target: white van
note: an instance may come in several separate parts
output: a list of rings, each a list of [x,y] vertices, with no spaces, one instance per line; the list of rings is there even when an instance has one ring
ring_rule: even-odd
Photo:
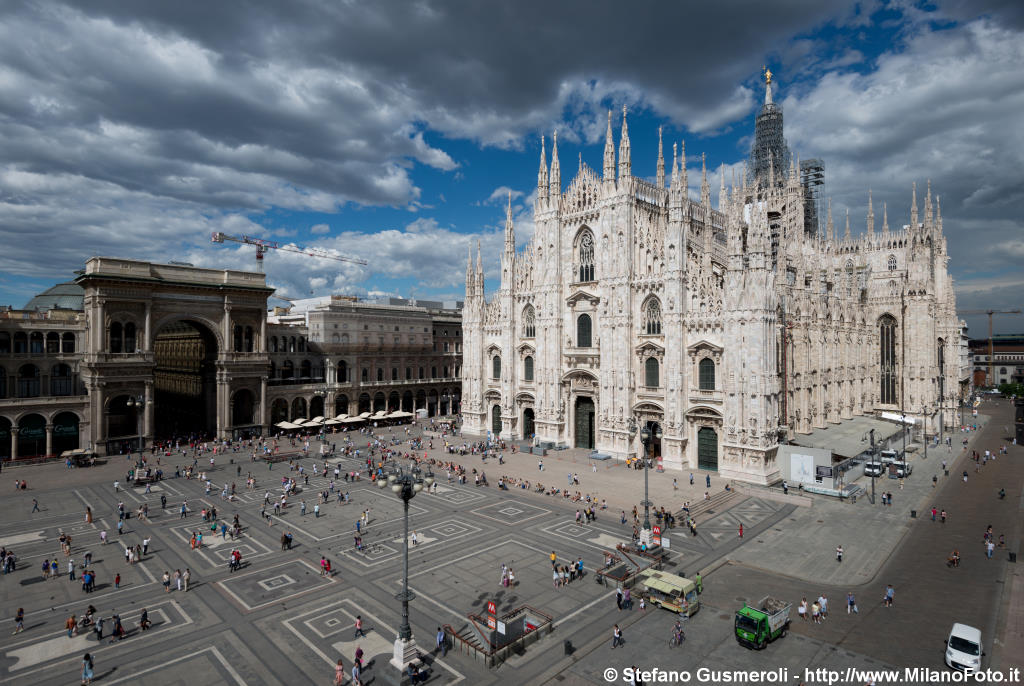
[[[886,467],[881,462],[875,461],[869,461],[865,463],[864,470],[864,475],[868,477],[879,477],[885,475]]]
[[[962,671],[979,671],[981,667],[981,657],[985,655],[980,630],[964,624],[954,623],[946,643],[945,658],[945,663],[948,667]]]

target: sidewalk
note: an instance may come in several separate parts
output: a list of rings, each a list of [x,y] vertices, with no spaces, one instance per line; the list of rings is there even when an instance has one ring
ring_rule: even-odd
[[[929,450],[928,459],[920,450],[908,459],[914,470],[901,491],[896,479],[880,478],[876,480],[876,505],[863,495],[854,503],[824,496],[813,495],[813,506],[797,508],[782,526],[761,533],[729,555],[729,559],[749,567],[808,581],[840,586],[858,586],[872,580],[899,544],[913,522],[910,511],[915,510],[918,518],[928,516],[933,505],[942,510],[942,503],[935,503],[932,475],[936,475],[940,486],[963,471],[964,467],[955,468],[981,438],[989,434],[989,416],[977,417],[979,430],[966,434],[969,442],[966,449],[956,450],[956,444],[964,434],[954,433],[954,451],[949,454],[944,446]],[[885,492],[893,493],[893,506],[882,506],[880,495]],[[840,544],[844,550],[844,562],[836,565],[835,550]],[[946,460],[950,476],[945,478],[941,466],[942,460]],[[861,481],[870,494],[870,479],[865,483]]]

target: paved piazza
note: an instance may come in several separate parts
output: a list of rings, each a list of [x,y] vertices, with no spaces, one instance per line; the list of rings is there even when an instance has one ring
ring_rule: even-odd
[[[978,510],[955,499],[973,497],[958,479],[943,480],[934,492],[929,480],[940,459],[956,459],[963,452],[923,459],[892,512],[862,501],[852,505],[814,500],[810,507],[783,501],[775,491],[737,494],[698,516],[699,536],[672,530],[669,571],[690,575],[705,571],[704,607],[686,623],[687,642],[677,649],[667,645],[674,616],[659,609],[617,611],[614,587],[595,583],[593,574],[560,589],[553,587],[548,557],[553,550],[562,562],[582,558],[590,573],[633,526],[620,524],[619,511],[641,497],[642,474],[609,463],[594,471],[570,453],[546,457],[545,481],[564,482],[567,472],[578,472],[583,492],[603,491],[612,502],[594,524],[576,525],[574,503],[517,489],[502,492],[494,486],[500,474],[537,479],[535,458],[507,452],[505,466],[471,456],[455,458],[461,465],[487,469],[491,487],[451,484],[440,471],[436,493],[420,493],[411,503],[411,525],[418,543],[410,549],[411,622],[419,645],[429,650],[430,683],[605,683],[604,670],[631,667],[695,670],[699,667],[741,670],[789,669],[787,682],[796,683],[806,669],[878,669],[903,665],[941,668],[940,638],[948,628],[949,609],[938,610],[915,588],[907,570],[935,566],[942,572],[926,573],[928,593],[948,594],[946,569],[922,549],[938,532],[926,518],[910,519],[908,510],[938,496],[965,523],[950,522],[935,546],[961,545],[985,585],[1020,579],[1004,561],[985,562],[970,543],[955,543],[980,531],[979,521],[995,518],[987,495]],[[366,480],[340,486],[350,492],[350,504],[327,503],[315,518],[312,505],[328,482],[316,476],[269,525],[259,513],[267,489],[276,498],[287,464],[252,463],[240,453],[219,458],[210,496],[198,481],[171,477],[151,489],[113,490],[130,464],[118,457],[99,467],[67,471],[59,464],[4,470],[5,484],[26,478],[29,490],[7,493],[0,503],[0,542],[17,553],[19,569],[0,578],[6,629],[0,642],[0,683],[77,684],[82,654],[93,654],[99,684],[270,684],[331,683],[335,661],[341,656],[348,675],[357,646],[369,664],[363,680],[377,685],[402,682],[388,662],[400,619],[402,524],[400,500]],[[490,600],[501,613],[527,605],[555,618],[555,631],[493,670],[456,649],[443,658],[432,651],[438,625],[465,628],[467,613],[483,615]],[[833,614],[821,627],[794,618],[791,634],[760,652],[740,648],[732,637],[732,616],[741,603],[771,593],[792,600],[828,592]],[[984,627],[987,643],[1000,626],[1020,621],[1019,596],[1010,602],[1008,620],[987,588],[963,589],[966,621]],[[68,639],[63,627],[69,614],[81,615],[90,602],[104,618],[119,612],[129,636],[110,644],[108,621],[103,642],[87,631]],[[1022,449],[1011,445],[1011,455],[985,468],[977,487],[993,493],[997,482],[1012,488],[1012,512],[1019,513]],[[97,576],[95,593],[84,595],[79,581],[70,581],[57,537],[70,534],[77,577],[85,553],[91,551]],[[226,522],[238,513],[245,531],[236,541],[202,527],[198,510],[214,505]],[[703,486],[672,491],[670,475],[652,474],[652,500],[667,503],[702,498]],[[972,447],[997,444],[1010,407],[992,404],[993,426],[971,436]],[[892,632],[935,633],[934,650],[895,648]],[[163,591],[161,575],[188,568],[193,576],[189,591]],[[889,611],[876,604],[887,579],[899,579],[898,608]],[[150,536],[149,552],[138,565],[126,564],[122,543],[133,545]],[[354,525],[366,507],[371,513],[363,552],[353,549]],[[1016,549],[1020,522],[993,521]],[[843,603],[847,589],[859,594],[861,614],[847,616]],[[243,487],[236,502],[221,500],[218,488],[226,481]],[[60,573],[57,579],[42,579],[41,560],[57,558]],[[850,554],[838,570],[830,544],[840,538]],[[118,501],[133,513],[120,537],[116,529]],[[1005,669],[1014,664],[1008,648],[992,647],[989,652]],[[501,588],[501,564],[512,566],[519,585]],[[609,651],[613,624],[623,627],[625,646]],[[11,635],[16,608],[25,607],[25,632]],[[236,547],[243,555],[242,569],[230,573],[226,560]],[[319,557],[330,557],[336,575],[320,575]],[[138,522],[133,512],[145,501],[152,521]],[[201,550],[190,549],[191,533],[206,530]],[[291,550],[281,550],[281,534],[290,531],[295,538]],[[143,633],[137,626],[143,607],[153,626]],[[250,469],[258,480],[256,491],[243,490]],[[354,637],[355,616],[362,616],[366,635]],[[336,460],[345,471],[359,468],[356,459]],[[163,458],[170,474],[183,459]],[[191,513],[182,520],[178,507],[187,499]],[[85,523],[85,507],[92,507],[94,522]],[[101,530],[107,530],[110,543],[100,545]],[[297,506],[305,498],[306,516]]]

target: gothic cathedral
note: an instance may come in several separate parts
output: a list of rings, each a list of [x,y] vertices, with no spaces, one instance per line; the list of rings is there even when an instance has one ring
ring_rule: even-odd
[[[629,419],[652,430],[649,450],[670,469],[717,471],[722,477],[761,484],[778,481],[777,446],[794,436],[860,415],[891,411],[918,418],[952,420],[958,392],[957,360],[962,323],[957,318],[938,197],[927,190],[920,222],[915,185],[908,225],[891,232],[886,211],[878,232],[870,196],[865,233],[851,238],[848,213],[843,235],[837,234],[829,206],[824,231],[806,215],[815,211],[782,135],[782,108],[772,101],[770,78],[747,171],[726,190],[723,173],[717,209],[713,207],[704,163],[699,201],[689,198],[685,150],[674,151],[668,186],[660,133],[656,183],[633,176],[625,109],[616,160],[610,112],[601,176],[583,163],[563,193],[556,137],[549,170],[542,140],[533,240],[517,254],[510,209],[507,219],[499,290],[486,300],[481,256],[467,264],[464,311],[463,419],[465,432],[558,443],[624,457],[643,451],[639,437],[630,439]]]

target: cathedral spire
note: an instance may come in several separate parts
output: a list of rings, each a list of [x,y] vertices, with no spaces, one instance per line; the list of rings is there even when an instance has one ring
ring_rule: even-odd
[[[929,178],[927,181],[927,188],[925,200],[924,215],[924,223],[925,227],[930,229],[932,224],[932,206],[931,183]]]
[[[561,194],[560,165],[558,154],[557,141],[557,129],[553,133],[553,144],[551,170],[550,172],[549,199],[553,202],[557,202]]]
[[[659,133],[658,147],[657,170],[657,188],[665,188],[665,164],[663,152],[662,127],[659,126],[658,135]]]
[[[478,276],[482,276],[483,274],[482,262],[481,243],[478,238],[477,245],[477,263],[476,267]]]
[[[887,217],[887,202],[884,201],[883,204],[883,229],[882,227],[883,234],[887,235],[889,232],[889,227]]]
[[[918,208],[916,196],[916,182],[913,182],[912,189],[912,198],[910,230],[913,232],[917,230],[918,226]]]
[[[832,208],[831,197],[828,201],[827,214],[826,235],[826,239],[828,242],[832,242],[834,238],[834,226],[832,212]]]
[[[710,189],[707,176],[706,159],[706,155],[702,152],[702,174],[701,197],[701,203],[706,207],[710,207]]]
[[[872,238],[874,234],[874,225],[875,221],[874,216],[871,190],[869,188],[869,199],[867,215],[867,222],[866,226],[867,230],[867,235]]]
[[[720,165],[720,175],[719,204],[719,211],[724,212],[725,210],[726,189],[724,171],[724,163]]]
[[[673,159],[671,171],[671,189],[674,191],[678,191],[679,176],[678,171],[678,147],[677,143],[673,143]]]
[[[936,205],[936,226],[937,230],[941,235],[943,227],[941,212],[940,196],[936,195],[935,201]]]
[[[622,127],[619,151],[619,177],[622,179],[631,176],[631,151],[628,132],[627,116],[627,107],[623,104],[623,114]]]
[[[688,177],[686,157],[685,140],[680,142],[680,180],[681,190],[684,198],[688,198]]]
[[[773,74],[769,69],[764,69],[764,76],[766,84],[765,99],[765,105],[769,105],[773,104],[771,81]]]
[[[846,216],[844,238],[848,242],[851,238],[851,231],[849,213],[849,207],[846,210]]]
[[[505,233],[505,249],[506,253],[514,254],[515,250],[515,245],[514,226],[512,217],[511,198],[511,189],[508,192],[508,200],[506,216]]]
[[[608,120],[604,152],[603,175],[604,181],[609,181],[614,182],[615,178],[615,154],[613,141],[612,124],[611,120],[612,116],[611,110],[608,110]]]
[[[546,199],[548,187],[548,171],[546,158],[545,139],[543,135],[541,140],[540,163],[538,177],[538,185],[537,200]]]
[[[471,242],[468,242],[467,247],[466,287],[466,294],[467,298],[474,294],[474,281],[475,283],[472,257],[472,247]]]
[[[769,161],[769,165],[768,184],[769,188],[775,188],[775,182],[774,161],[770,157]]]

